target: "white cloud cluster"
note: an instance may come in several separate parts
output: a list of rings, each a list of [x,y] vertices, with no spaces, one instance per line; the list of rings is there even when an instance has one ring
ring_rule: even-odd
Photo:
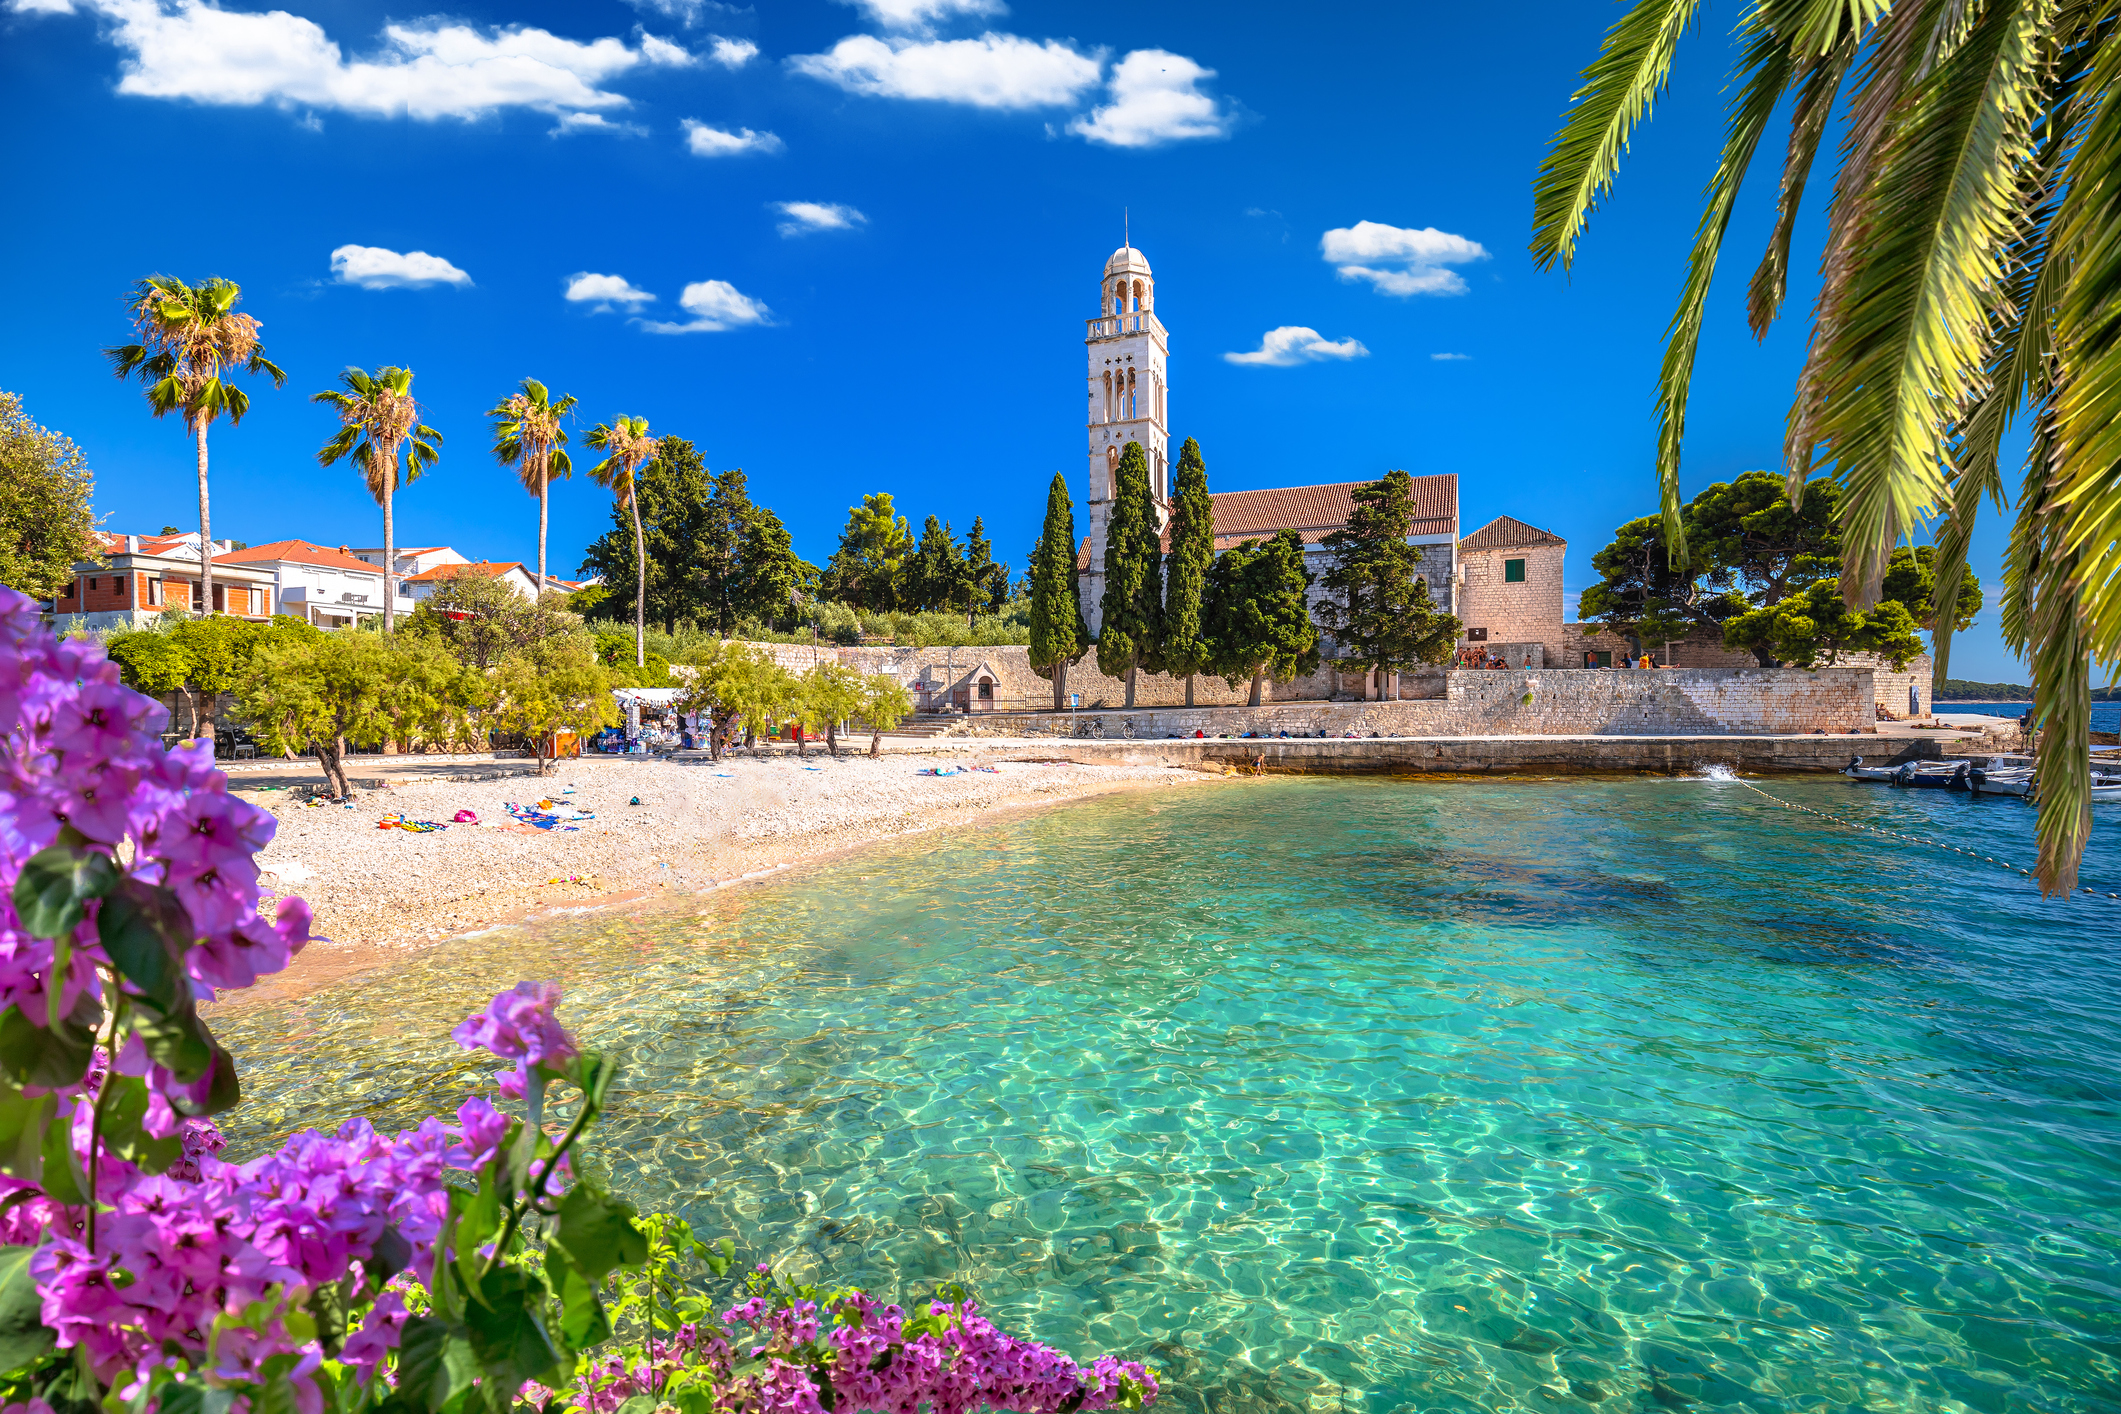
[[[658,298],[653,294],[635,287],[623,277],[615,274],[601,274],[584,271],[569,277],[564,297],[570,302],[591,304],[594,311],[608,311],[619,305],[631,310]]]
[[[962,16],[989,17],[1007,14],[1007,6],[1000,0],[842,0],[863,11],[872,22],[884,29],[898,31],[927,31],[938,21]]]
[[[686,137],[687,148],[694,156],[715,157],[779,153],[785,144],[771,131],[759,132],[747,127],[731,131],[717,128],[695,119],[685,119],[681,125]]]
[[[1466,293],[1466,282],[1450,267],[1488,259],[1488,252],[1477,242],[1432,228],[1403,228],[1362,220],[1352,227],[1328,230],[1321,239],[1322,258],[1338,267],[1338,275],[1345,280],[1367,280],[1382,293],[1399,296]]]
[[[684,322],[644,321],[642,326],[650,332],[661,334],[680,334],[696,332],[719,332],[739,327],[771,324],[770,310],[763,303],[742,294],[729,281],[709,280],[684,286],[679,303],[692,318]]]
[[[915,38],[905,34],[847,36],[826,53],[794,56],[787,61],[792,70],[865,96],[924,100],[1003,110],[1076,106],[1103,83],[1106,101],[1067,123],[1067,130],[1090,141],[1115,147],[1146,148],[1170,142],[1226,136],[1235,122],[1232,113],[1200,86],[1215,73],[1185,56],[1162,50],[1132,50],[1105,74],[1106,50],[1084,52],[1056,40],[1035,41],[1011,34],[989,32],[972,39]],[[849,0],[862,5],[888,29],[923,31],[926,21],[948,13],[984,13],[962,5],[935,4],[930,0]]]
[[[796,72],[834,84],[848,91],[870,96],[941,101],[995,109],[1020,109],[1071,104],[1100,80],[1101,58],[1084,54],[1056,41],[1037,42],[1012,35],[989,33],[974,39],[920,42],[898,37],[887,40],[867,35],[844,38],[826,53],[791,57],[788,64]]]
[[[1437,352],[1430,355],[1432,361],[1450,362],[1455,361],[1471,361],[1471,355],[1457,352]]]
[[[751,41],[712,35],[711,60],[731,70],[740,69],[759,53],[759,47]]]
[[[867,223],[867,217],[857,209],[847,205],[801,201],[772,203],[772,209],[779,211],[785,219],[776,227],[783,237],[793,237],[818,231],[845,230]]]
[[[335,281],[368,289],[415,288],[444,284],[461,287],[472,285],[471,276],[446,259],[421,251],[401,253],[384,248],[347,244],[333,250],[329,259]]]
[[[601,113],[585,112],[563,113],[550,131],[551,136],[565,136],[583,133],[596,133],[629,136],[643,136],[647,130],[639,125],[625,122],[615,122]]]
[[[1337,341],[1328,341],[1314,329],[1303,326],[1282,326],[1269,331],[1263,336],[1260,348],[1249,352],[1228,352],[1223,355],[1225,361],[1236,365],[1270,367],[1286,367],[1308,362],[1335,360],[1342,361],[1368,356],[1368,348],[1352,337]]]
[[[435,18],[385,26],[381,46],[372,56],[350,60],[317,23],[281,9],[258,12],[227,10],[201,0],[13,0],[17,11],[94,14],[104,22],[104,34],[126,54],[118,90],[140,96],[242,106],[265,105],[427,119],[470,118],[513,107],[557,113],[606,111],[627,106],[627,98],[602,86],[611,79],[641,66],[690,64],[694,57],[677,45],[645,35],[638,48],[612,37],[580,43],[528,25],[488,30]]]
[[[1146,148],[1174,141],[1223,137],[1231,130],[1232,116],[1198,86],[1215,74],[1187,57],[1161,50],[1136,50],[1126,55],[1113,69],[1106,91],[1111,101],[1072,121],[1068,130],[1091,141],[1122,148]]]

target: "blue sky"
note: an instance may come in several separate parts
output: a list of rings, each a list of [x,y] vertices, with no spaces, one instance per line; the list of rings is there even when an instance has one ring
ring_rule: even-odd
[[[398,498],[400,544],[450,544],[476,558],[533,559],[536,505],[491,457],[483,411],[528,374],[581,398],[586,426],[625,411],[698,443],[712,468],[740,467],[821,564],[852,501],[886,489],[912,517],[985,518],[1000,553],[1021,568],[1056,469],[1083,491],[1082,330],[1127,210],[1172,335],[1171,429],[1201,441],[1215,490],[1372,478],[1390,468],[1459,474],[1465,528],[1507,513],[1567,537],[1572,594],[1615,525],[1654,506],[1652,390],[1661,341],[1718,137],[1734,7],[1711,12],[1569,277],[1534,270],[1527,255],[1531,177],[1614,5],[1520,6],[1500,44],[1494,12],[1446,6],[1053,5],[1021,0],[784,0],[741,7],[698,0],[384,8],[311,0],[278,11],[188,0],[0,0],[0,86],[17,214],[0,232],[15,283],[0,383],[88,451],[109,530],[196,524],[190,445],[104,369],[97,349],[123,338],[122,294],[147,272],[236,279],[290,385],[256,388],[251,417],[212,438],[217,535],[377,544],[381,517],[352,471],[314,466],[331,417],[306,399],[348,365],[409,364],[445,452],[438,470]],[[1777,463],[1821,227],[1808,212],[1787,321],[1756,345],[1740,303],[1769,220],[1773,173],[1765,164],[1741,202],[1703,343],[1684,466],[1688,489]],[[1954,651],[1955,676],[2023,678],[1994,631],[2002,535],[1993,525],[1976,550],[1990,605]],[[609,522],[608,500],[579,477],[553,496],[552,565],[564,574]]]

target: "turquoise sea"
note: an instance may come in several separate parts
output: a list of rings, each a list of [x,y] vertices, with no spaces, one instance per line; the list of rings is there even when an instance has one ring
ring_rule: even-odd
[[[222,1019],[253,1100],[227,1118],[238,1154],[355,1110],[393,1126],[452,1105],[478,1071],[444,1032],[495,989],[530,975],[564,983],[563,1017],[626,1067],[594,1156],[643,1205],[669,1205],[797,1273],[908,1298],[962,1280],[1006,1323],[1078,1354],[1127,1353],[1161,1367],[1170,1409],[1211,1411],[2121,1411],[2121,899],[2043,902],[2015,869],[1822,825],[1728,780],[1377,780],[1266,778],[1112,797],[851,858],[780,885],[725,891],[671,909],[486,935],[425,953],[395,973]],[[1776,796],[2019,863],[2030,861],[2032,814],[2021,803],[1800,777],[1759,781]],[[2120,812],[2101,806],[2087,877],[2121,892]]]

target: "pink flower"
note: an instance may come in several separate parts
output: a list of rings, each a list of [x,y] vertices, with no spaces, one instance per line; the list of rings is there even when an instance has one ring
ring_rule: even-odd
[[[554,1013],[561,994],[556,984],[525,982],[495,997],[484,1012],[474,1014],[452,1031],[452,1038],[465,1049],[485,1049],[503,1060],[518,1060],[533,1066],[562,1063],[578,1053],[571,1037],[561,1027]]]

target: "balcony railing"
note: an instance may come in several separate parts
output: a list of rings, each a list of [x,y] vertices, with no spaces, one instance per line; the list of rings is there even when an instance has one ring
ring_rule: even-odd
[[[1164,335],[1163,327],[1152,312],[1140,312],[1099,318],[1086,321],[1086,338],[1116,337],[1127,333],[1148,332]]]

